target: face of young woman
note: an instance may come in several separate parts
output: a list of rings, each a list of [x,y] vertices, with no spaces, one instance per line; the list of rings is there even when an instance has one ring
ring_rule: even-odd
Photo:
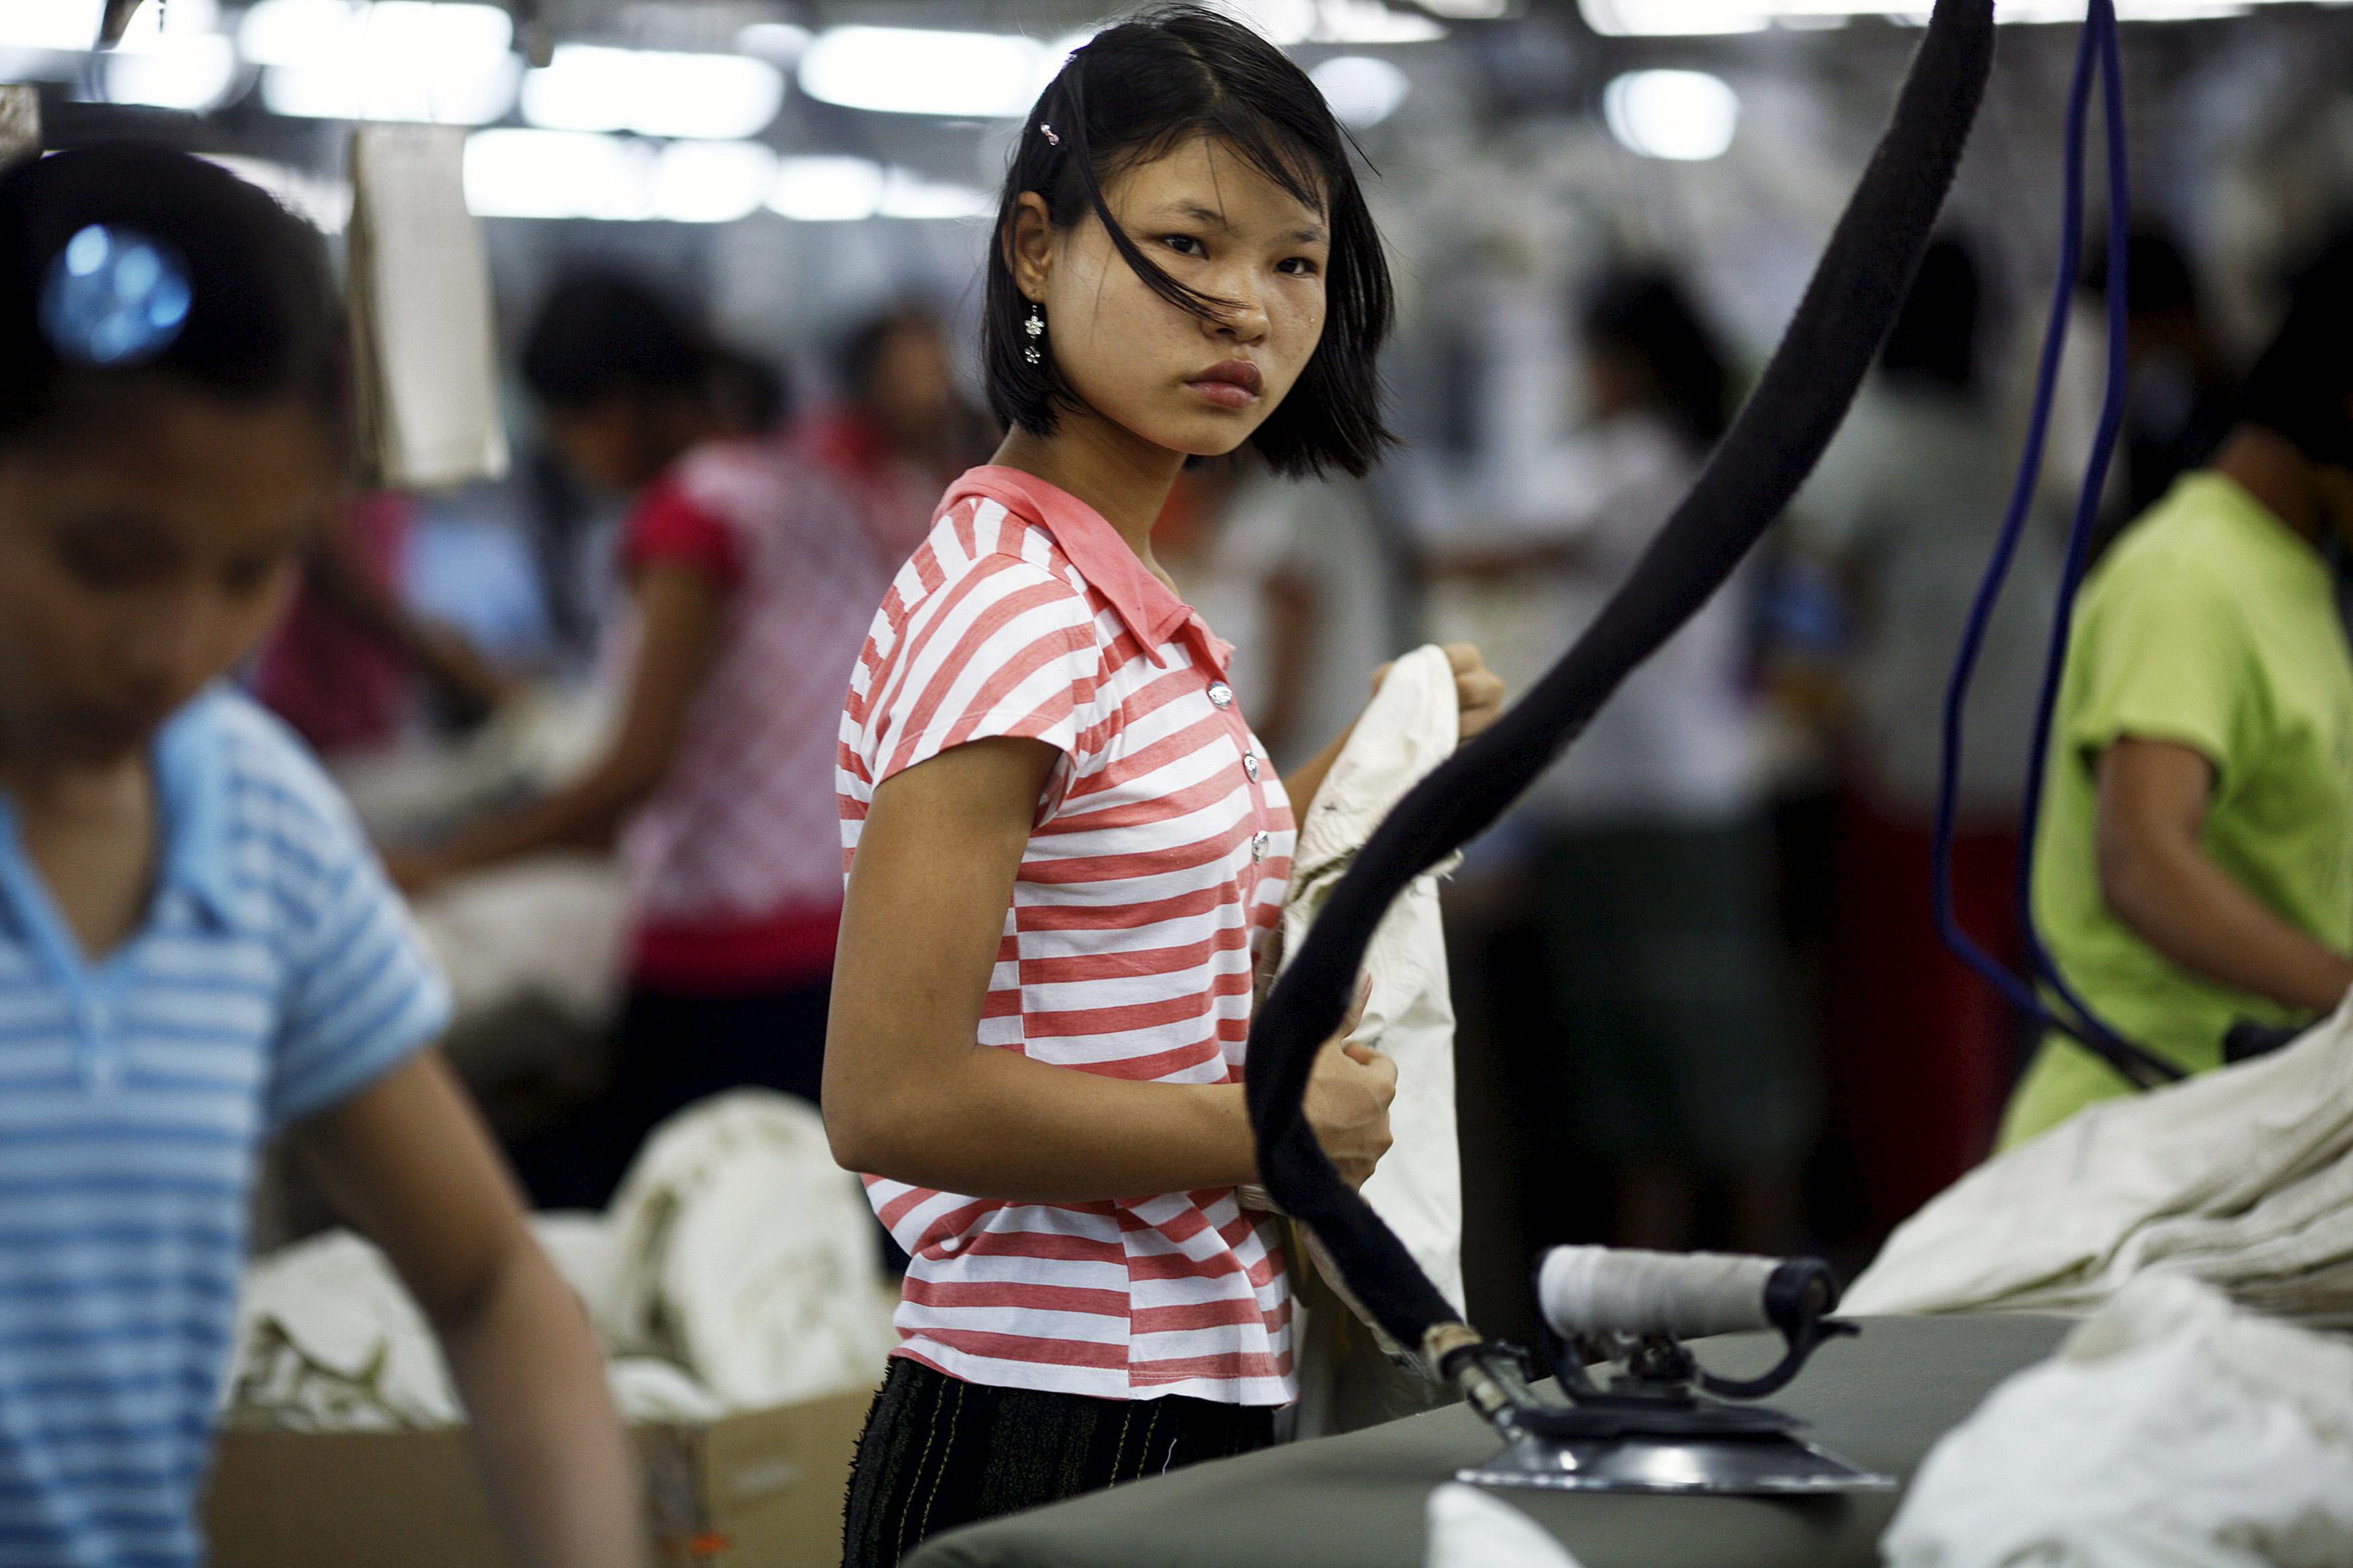
[[[1153,293],[1120,256],[1101,224],[1091,217],[1055,237],[1041,287],[1048,347],[1065,378],[1091,409],[1153,446],[1189,456],[1223,456],[1240,447],[1289,394],[1320,342],[1325,319],[1329,237],[1324,216],[1270,180],[1226,144],[1203,136],[1126,172],[1105,187],[1106,200],[1135,245],[1178,281],[1230,305],[1218,320],[1197,318]]]
[[[116,427],[24,440],[0,451],[0,757],[37,765],[91,766],[119,761],[144,744],[169,714],[238,661],[269,628],[291,587],[301,543],[326,521],[334,488],[329,444],[314,413],[296,405],[247,408],[176,390],[154,389]]]

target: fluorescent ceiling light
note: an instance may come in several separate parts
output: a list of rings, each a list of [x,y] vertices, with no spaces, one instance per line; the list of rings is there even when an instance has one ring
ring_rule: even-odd
[[[1754,32],[1777,22],[1788,26],[1826,26],[1853,16],[1879,16],[1913,23],[1924,21],[1928,8],[1918,0],[1578,0],[1587,22],[1599,33],[1614,36],[1668,36]],[[2254,6],[2282,0],[2117,0],[2117,16],[2126,22],[2189,21],[2242,15]],[[2081,22],[2084,14],[2084,0],[1997,0],[1996,20],[2004,23]]]
[[[167,6],[150,0],[132,13],[116,49],[135,49],[153,46],[166,37],[199,34],[217,34],[220,30],[218,0],[172,0]]]
[[[1411,89],[1406,73],[1390,61],[1366,56],[1339,56],[1321,63],[1309,75],[1337,118],[1350,126],[1366,127],[1385,121],[1404,101]]]
[[[895,168],[888,172],[877,207],[879,216],[900,219],[971,219],[993,216],[997,198],[987,191],[957,183],[931,181],[906,170]]]
[[[1035,40],[1013,35],[856,26],[828,28],[816,38],[800,60],[797,78],[802,91],[821,101],[860,110],[961,117],[1020,118],[1029,110],[1049,50]]]
[[[498,127],[469,137],[463,164],[469,210],[483,217],[724,223],[756,213],[776,185],[778,160],[766,147],[748,141],[683,140],[662,146],[628,137],[593,132]]]
[[[648,143],[593,133],[503,128],[478,132],[468,138],[462,167],[469,210],[486,217],[640,219],[651,215],[656,196],[657,152]]]
[[[780,159],[776,183],[766,203],[770,209],[786,217],[801,221],[857,221],[876,216],[886,183],[883,169],[869,160],[845,156],[796,156]]]
[[[58,50],[86,51],[95,45],[102,16],[102,0],[0,0],[0,47]]]
[[[1382,45],[1429,42],[1441,40],[1448,35],[1444,26],[1430,16],[1419,12],[1395,8],[1377,0],[1320,0],[1317,20],[1310,41],[1350,45]]]
[[[680,141],[664,149],[655,168],[651,216],[664,220],[696,223],[731,222],[758,211],[775,186],[778,159],[768,148],[756,142],[741,141]]]
[[[742,56],[644,51],[595,46],[559,46],[548,67],[528,72],[522,89],[524,118],[541,128],[572,131],[630,131],[649,136],[735,140],[755,135],[774,119],[783,100],[783,77],[773,64]]]
[[[1581,11],[1589,26],[1603,36],[1696,36],[1756,32],[1769,25],[1770,13],[1753,0],[1580,0]]]
[[[457,125],[478,125],[500,119],[513,106],[521,62],[510,54],[486,63],[457,60],[397,70],[372,68],[363,61],[347,58],[325,65],[268,68],[260,84],[263,101],[274,113],[302,118],[415,121]]]
[[[216,108],[228,98],[237,79],[238,61],[231,40],[218,34],[188,33],[151,40],[135,48],[119,49],[103,57],[105,98],[111,102],[202,112]]]
[[[329,0],[260,0],[248,10],[238,30],[238,48],[249,62],[270,67],[337,67],[357,59],[382,72],[427,67],[479,68],[512,47],[512,19],[501,5],[474,3],[436,3],[432,0],[377,0],[373,4]]]
[[[1740,108],[1735,89],[1719,79],[1703,72],[1682,70],[1646,70],[1624,74],[1609,82],[1604,93],[1604,118],[1612,135],[1626,148],[1642,156],[1678,161],[1707,161],[1720,156],[1732,145]]]
[[[118,46],[103,58],[101,68],[104,96],[107,101],[203,112],[227,100],[237,80],[238,64],[234,45],[220,31],[217,0],[174,0],[168,7],[151,3],[135,11]]]
[[[1447,36],[1444,26],[1425,14],[1393,7],[1380,0],[1209,0],[1217,8],[1238,18],[1276,45],[1286,47],[1308,43],[1377,45],[1433,42]]]
[[[1423,8],[1441,17],[1463,20],[1486,20],[1499,18],[1510,14],[1513,0],[1419,0]]]
[[[472,126],[501,118],[513,104],[521,67],[512,51],[512,20],[501,6],[480,4],[433,4],[421,0],[378,0],[373,5],[343,0],[261,0],[246,12],[237,40],[246,59],[267,67],[260,88],[264,103],[275,113],[302,118],[411,121]]]
[[[238,30],[238,47],[248,61],[260,65],[296,66],[332,58],[345,51],[358,8],[341,0],[260,0],[248,10]]]

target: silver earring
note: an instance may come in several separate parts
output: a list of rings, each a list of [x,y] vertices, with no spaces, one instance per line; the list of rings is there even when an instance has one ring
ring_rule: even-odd
[[[1024,361],[1032,365],[1039,364],[1043,357],[1039,343],[1046,330],[1041,306],[1032,300],[1023,329],[1030,341],[1024,350]]]

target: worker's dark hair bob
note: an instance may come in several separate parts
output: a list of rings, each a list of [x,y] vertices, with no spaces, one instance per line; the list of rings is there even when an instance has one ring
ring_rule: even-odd
[[[2348,399],[2353,396],[2353,227],[2339,233],[2290,279],[2290,306],[2284,324],[2247,376],[2241,394],[2239,417],[2284,437],[2314,463],[2353,468],[2353,415],[2348,415]]]
[[[346,432],[345,362],[331,270],[319,233],[265,192],[215,163],[156,145],[124,142],[28,159],[0,174],[0,447],[69,426],[79,431],[117,427],[113,400],[131,386],[169,386],[248,405],[295,404],[321,412],[338,446]],[[58,298],[69,247],[138,250],[147,268],[139,283],[174,290],[147,347],[124,339],[114,354],[60,321]]]
[[[547,290],[525,333],[519,360],[523,384],[542,404],[557,408],[585,408],[613,398],[678,394],[705,396],[712,359],[710,342],[670,295],[629,272],[601,266],[585,266],[566,272]]]
[[[1190,5],[1154,9],[1107,29],[1073,53],[1037,101],[1021,131],[1006,179],[987,271],[983,355],[989,404],[1000,421],[1036,435],[1051,435],[1060,408],[1079,401],[1048,352],[1033,365],[1025,358],[1028,302],[1016,285],[1008,254],[1018,198],[1038,192],[1056,228],[1066,229],[1092,213],[1129,267],[1158,297],[1198,317],[1216,319],[1223,302],[1185,286],[1148,258],[1115,220],[1104,195],[1105,182],[1198,134],[1217,138],[1293,195],[1322,213],[1332,237],[1323,337],[1293,391],[1259,428],[1250,443],[1274,470],[1293,477],[1335,469],[1361,476],[1396,439],[1384,425],[1377,358],[1395,316],[1392,288],[1382,246],[1350,162],[1352,144],[1307,76],[1267,40],[1236,21]]]

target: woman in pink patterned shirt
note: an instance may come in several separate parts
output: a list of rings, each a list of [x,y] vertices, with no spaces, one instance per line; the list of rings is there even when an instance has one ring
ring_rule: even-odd
[[[394,870],[408,887],[548,848],[618,844],[632,913],[628,990],[611,1087],[584,1115],[543,1131],[514,1150],[517,1166],[543,1206],[601,1206],[654,1124],[691,1101],[740,1085],[762,1085],[816,1100],[841,891],[833,781],[835,724],[870,612],[906,548],[881,538],[838,483],[775,433],[735,429],[719,380],[724,359],[661,296],[624,275],[576,274],[552,289],[525,343],[522,367],[559,454],[587,480],[635,498],[619,542],[634,613],[623,643],[627,692],[614,741],[585,775],[547,797],[477,825],[426,854],[395,858]]]
[[[1241,1085],[1257,962],[1287,887],[1294,825],[1338,749],[1279,780],[1223,679],[1228,651],[1155,564],[1150,531],[1181,466],[1251,446],[1282,473],[1365,472],[1385,445],[1374,361],[1390,321],[1389,279],[1341,132],[1304,74],[1242,25],[1181,7],[1108,29],[1070,58],[1019,136],[988,265],[985,353],[992,406],[1011,429],[993,461],[951,486],[928,536],[890,585],[850,681],[838,768],[848,884],[825,1073],[828,1132],[913,1260],[898,1320],[902,1342],[862,1438],[847,1506],[848,1568],[889,1564],[942,1529],[1266,1443],[1274,1408],[1294,1397],[1290,1289],[1274,1230],[1236,1195],[1257,1173]],[[1361,1182],[1386,1148],[1394,1066],[1335,1037],[1307,1089],[1307,1116],[1341,1171]],[[1493,720],[1501,687],[1467,648],[1456,660],[1466,734]]]

